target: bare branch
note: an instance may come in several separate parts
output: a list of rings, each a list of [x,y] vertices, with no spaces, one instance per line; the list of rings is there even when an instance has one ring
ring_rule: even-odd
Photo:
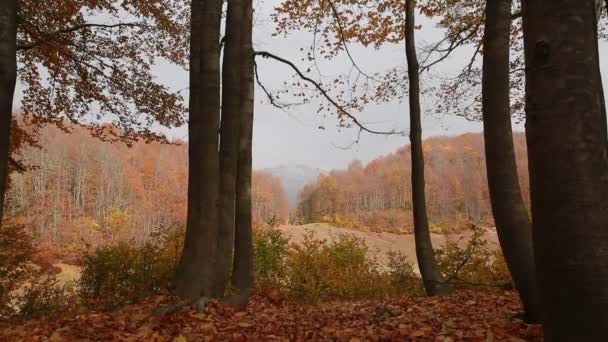
[[[254,60],[254,70],[256,81],[256,82],[260,87],[266,95],[269,100],[271,105],[282,110],[289,106],[287,105],[278,103],[275,98],[269,90],[264,86],[259,77],[258,67],[256,62]]]
[[[377,131],[368,128],[359,121],[356,117],[351,114],[341,105],[336,102],[319,83],[305,75],[301,72],[297,66],[290,61],[265,51],[256,51],[254,54],[263,58],[269,58],[278,61],[291,67],[298,75],[301,79],[313,85],[334,107],[338,109],[340,115],[344,115],[351,119],[352,122],[362,130],[372,134],[387,135],[405,135],[404,131],[398,132],[394,130],[390,131]]]
[[[27,168],[19,162],[12,157],[9,156],[9,162],[18,172],[22,173],[27,171]]]

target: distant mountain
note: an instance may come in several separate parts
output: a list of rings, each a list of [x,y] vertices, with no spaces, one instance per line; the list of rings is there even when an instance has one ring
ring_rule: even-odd
[[[289,201],[292,206],[297,204],[297,196],[299,192],[307,183],[315,181],[320,173],[326,172],[318,168],[312,168],[308,166],[299,164],[293,164],[291,165],[282,165],[272,168],[268,168],[261,170],[272,174],[281,177],[286,191],[287,192]]]

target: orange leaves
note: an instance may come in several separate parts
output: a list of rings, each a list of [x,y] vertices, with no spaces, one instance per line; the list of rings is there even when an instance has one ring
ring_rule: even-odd
[[[255,296],[245,311],[212,304],[204,314],[197,314],[192,308],[159,319],[146,315],[144,320],[134,318],[151,312],[155,307],[154,301],[108,314],[90,314],[73,319],[24,322],[20,329],[7,323],[0,324],[0,340],[27,340],[50,339],[56,341],[67,341],[83,339],[99,340],[148,341],[266,341],[289,340],[382,341],[455,341],[459,340],[476,341],[542,341],[542,329],[538,326],[530,326],[512,317],[521,309],[516,293],[503,291],[473,292],[466,291],[439,298],[412,298],[388,301],[342,302],[317,305],[300,305],[272,304],[260,296]]]
[[[188,52],[186,5],[185,0],[161,1],[132,0],[119,2],[105,0],[89,1],[65,0],[22,0],[18,2],[19,12],[18,43],[19,79],[23,88],[22,113],[33,123],[38,125],[52,123],[60,126],[63,118],[75,123],[97,119],[111,119],[120,129],[112,132],[91,129],[92,133],[104,139],[132,142],[140,138],[148,140],[162,140],[160,136],[154,133],[151,127],[154,121],[166,126],[178,126],[184,124],[186,111],[182,96],[157,81],[150,70],[156,59],[163,58],[180,65],[186,65]]]

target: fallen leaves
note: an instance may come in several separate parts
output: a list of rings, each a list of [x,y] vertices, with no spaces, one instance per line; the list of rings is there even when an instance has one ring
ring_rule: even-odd
[[[0,340],[17,341],[25,340],[30,341],[47,340],[60,342],[77,340],[110,341],[171,341],[175,342],[198,341],[298,341],[325,340],[357,342],[364,341],[542,341],[542,329],[538,326],[530,326],[513,317],[522,309],[515,293],[503,291],[463,291],[450,296],[427,298],[409,298],[381,301],[337,302],[312,305],[276,304],[267,298],[259,296],[253,298],[246,310],[238,311],[234,308],[211,304],[205,313],[197,313],[193,308],[159,318],[150,315],[160,302],[168,302],[171,298],[165,298],[125,308],[119,312],[90,314],[68,319],[61,318],[22,322],[0,323]]]

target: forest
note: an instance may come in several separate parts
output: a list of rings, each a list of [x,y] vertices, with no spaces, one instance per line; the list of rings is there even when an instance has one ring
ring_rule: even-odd
[[[138,142],[129,147],[124,144],[102,142],[92,137],[86,129],[74,128],[69,135],[54,127],[49,126],[39,132],[38,142],[47,148],[33,148],[23,151],[21,160],[29,165],[36,165],[31,171],[12,175],[11,186],[6,195],[6,212],[9,217],[23,220],[38,241],[59,245],[77,244],[84,242],[95,245],[103,244],[111,241],[134,240],[140,243],[158,227],[185,226],[187,212],[187,143],[175,141],[170,145],[157,142],[150,143]],[[289,207],[281,179],[264,172],[254,172],[252,176],[252,209],[254,222],[265,222],[275,216],[284,222],[288,219]]]
[[[348,169],[332,171],[327,175],[320,176],[316,183],[305,186],[300,193],[296,215],[296,219],[305,222],[327,222],[345,226],[397,232],[412,232],[413,222],[411,184],[408,180],[411,175],[409,146],[399,149],[396,153],[376,159],[365,165],[357,161],[350,164]],[[485,164],[485,154],[482,134],[469,134],[453,137],[434,137],[424,141],[427,205],[430,223],[438,226],[453,227],[460,222],[471,222],[479,225],[492,226],[493,220],[488,191],[486,174],[483,169]],[[529,209],[529,196],[526,148],[524,134],[514,133],[515,154],[524,202]]]
[[[608,0],[95,0],[1,0],[0,5],[0,341],[603,341],[608,331],[608,127],[603,79],[608,32]],[[370,162],[352,161],[346,169],[322,173],[299,191],[298,202],[290,204],[281,176],[253,169],[258,159],[271,154],[277,159],[338,156],[340,152],[365,155],[365,145],[398,140],[399,150],[378,149]],[[261,127],[268,124],[270,109],[285,116],[271,123],[271,133],[305,137],[310,150],[292,153],[285,140],[272,147],[284,155],[259,149]],[[459,129],[474,121],[483,132],[447,136],[427,135],[438,117]],[[318,150],[319,133],[351,140],[345,145],[328,143],[328,152]],[[278,122],[287,116],[298,122],[303,133]]]

